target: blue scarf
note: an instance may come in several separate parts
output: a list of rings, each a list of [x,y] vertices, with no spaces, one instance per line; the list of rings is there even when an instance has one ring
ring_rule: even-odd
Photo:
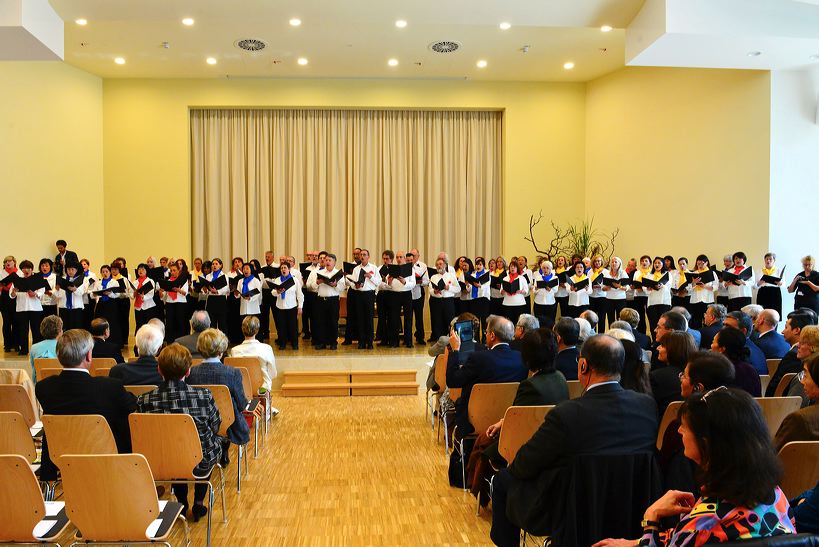
[[[66,291],[66,309],[70,310],[73,309],[73,295],[70,291]],[[74,279],[76,279],[76,275],[75,277],[66,276],[66,278],[69,282],[73,282]]]
[[[220,270],[213,270],[212,273],[212,280],[214,281],[219,277],[222,272],[221,268]]]
[[[478,294],[479,288],[474,286],[472,286],[471,296],[473,300],[474,299],[478,298]],[[476,272],[473,272],[473,274],[477,274],[477,270]]]
[[[253,278],[252,274],[251,276],[247,277],[243,277],[242,282],[242,294],[245,294],[249,291],[248,286],[250,282]]]
[[[105,278],[101,279],[102,288],[106,290],[107,286],[112,279],[112,278],[108,277],[110,278]],[[110,298],[107,296],[103,295],[100,299],[100,301],[105,302],[107,302]]]
[[[540,272],[543,281],[549,281],[553,278],[554,274],[552,273],[549,274],[548,277],[543,274],[542,269]]]
[[[286,276],[280,276],[280,283],[283,283],[288,280],[292,278],[292,273],[288,273],[288,275]],[[284,299],[285,293],[288,291],[286,290],[279,295],[277,295]]]

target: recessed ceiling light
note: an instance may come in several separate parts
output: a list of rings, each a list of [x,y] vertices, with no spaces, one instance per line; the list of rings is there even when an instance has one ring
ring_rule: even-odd
[[[304,66],[308,64],[308,59],[302,57],[297,60],[297,63],[302,66]]]
[[[217,63],[217,59],[213,57],[208,57],[206,60],[207,64],[212,65],[218,64]]]
[[[126,62],[125,58],[121,57],[116,57],[114,60],[115,63],[119,65],[124,65]]]
[[[182,19],[182,24],[186,26],[190,26],[194,25],[194,19],[189,17],[187,18]]]
[[[398,28],[405,28],[407,25],[407,21],[405,20],[400,19],[395,21],[395,26]]]
[[[298,18],[293,18],[289,20],[289,24],[294,27],[297,27],[301,25],[302,21]]]
[[[563,64],[564,69],[569,70],[573,69],[575,65],[573,62],[567,62]]]
[[[485,68],[487,65],[488,64],[486,60],[478,60],[476,64],[478,68]]]
[[[747,54],[750,57],[757,57],[761,55],[763,53],[759,51],[752,51]]]
[[[609,32],[614,28],[608,25],[603,25],[600,30],[603,32]]]
[[[78,25],[83,26],[87,25],[88,22],[87,19],[83,18],[78,18],[80,19],[76,19],[75,22]]]
[[[502,22],[499,24],[499,28],[502,30],[507,30],[511,28],[511,24],[508,22]]]
[[[398,65],[399,63],[398,59],[392,58],[388,60],[388,65],[394,67]]]

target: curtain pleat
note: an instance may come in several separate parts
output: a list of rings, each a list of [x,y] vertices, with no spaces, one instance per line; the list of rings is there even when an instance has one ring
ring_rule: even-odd
[[[267,250],[295,255],[299,260],[307,249],[327,249],[347,258],[355,246],[368,248],[374,257],[385,249],[402,250],[417,247],[429,263],[439,251],[468,256],[500,254],[502,237],[502,112],[491,111],[314,110],[304,109],[191,109],[192,254],[209,258],[260,257]]]

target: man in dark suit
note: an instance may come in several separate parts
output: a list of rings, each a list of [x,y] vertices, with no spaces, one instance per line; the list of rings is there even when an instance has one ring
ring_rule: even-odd
[[[511,465],[496,475],[493,484],[493,517],[491,537],[495,544],[505,547],[519,544],[520,529],[508,519],[507,513],[526,514],[535,503],[551,497],[549,477],[559,473],[566,473],[574,458],[581,455],[621,455],[651,452],[654,448],[658,426],[656,405],[650,396],[623,389],[618,383],[626,355],[619,341],[607,335],[594,335],[584,343],[577,367],[578,377],[587,390],[582,397],[560,403],[547,416],[544,422],[530,440],[520,449]]]
[[[576,347],[579,340],[580,332],[580,327],[577,321],[569,317],[563,317],[556,322],[553,330],[557,334],[558,352],[555,361],[555,369],[563,373],[567,380],[577,380],[577,364],[579,356],[579,351]]]
[[[521,314],[515,326],[514,336],[509,345],[511,349],[521,351],[523,337],[528,333],[537,330],[540,326],[539,320],[534,315],[528,314]]]
[[[133,362],[116,364],[111,370],[108,376],[122,380],[124,385],[153,385],[158,386],[162,384],[163,379],[159,371],[156,356],[162,346],[164,336],[162,332],[151,324],[144,324],[136,333],[136,345],[138,349],[139,358]]]
[[[776,310],[770,309],[766,309],[758,314],[755,324],[755,331],[758,335],[755,343],[763,353],[767,359],[780,359],[790,350],[790,345],[776,329],[780,318],[779,314]]]
[[[93,337],[93,358],[111,358],[115,359],[117,363],[122,363],[125,361],[122,355],[121,348],[116,344],[107,341],[110,335],[110,326],[108,322],[105,318],[96,318],[91,323],[91,334]]]
[[[174,341],[185,347],[190,351],[192,358],[202,358],[198,351],[197,346],[198,339],[201,333],[210,327],[211,324],[209,315],[204,309],[193,313],[190,322],[192,333],[178,338]],[[266,338],[269,338],[269,334]]]
[[[94,377],[90,375],[93,341],[88,332],[80,329],[71,329],[62,334],[57,342],[56,352],[63,369],[59,375],[50,377],[40,381],[35,385],[35,394],[45,414],[60,415],[80,415],[95,414],[102,415],[109,424],[120,453],[127,453],[131,451],[131,444],[128,415],[136,410],[136,397],[125,390],[121,381],[107,377]],[[41,473],[41,480],[56,480],[56,468],[49,457],[46,438],[43,442]]]
[[[703,325],[700,330],[701,335],[700,348],[706,350],[710,350],[714,338],[718,332],[722,329],[727,313],[727,308],[721,304],[710,304],[706,309],[703,320]]]
[[[816,323],[811,315],[800,311],[794,311],[789,314],[782,334],[783,337],[790,346],[789,351],[783,356],[775,373],[771,378],[765,393],[765,397],[772,397],[783,376],[789,373],[799,373],[803,368],[802,362],[797,356],[799,344],[799,338],[803,327],[816,324]]]
[[[54,263],[54,272],[58,277],[64,275],[65,265],[71,263],[79,263],[79,259],[77,255],[74,251],[67,250],[67,242],[61,239],[56,241],[56,246],[58,250],[58,254],[55,256]]]
[[[731,311],[725,319],[725,326],[736,328],[743,332],[746,340],[745,345],[749,352],[749,362],[756,370],[761,375],[768,374],[767,360],[763,352],[751,341],[749,337],[753,327],[753,323],[750,316],[741,311]]]
[[[514,326],[508,319],[498,316],[490,316],[487,321],[486,344],[489,350],[472,352],[463,364],[459,366],[459,350],[462,343],[459,336],[454,330],[450,337],[450,351],[447,363],[446,381],[449,388],[462,388],[461,396],[455,403],[455,420],[459,436],[463,437],[475,431],[467,415],[469,398],[474,385],[480,383],[519,382],[526,379],[528,372],[522,361],[520,352],[511,349],[509,345],[514,335]]]

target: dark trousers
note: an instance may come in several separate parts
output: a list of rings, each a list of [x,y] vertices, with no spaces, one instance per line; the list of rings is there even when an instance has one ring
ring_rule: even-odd
[[[589,305],[585,305],[577,306],[567,305],[567,317],[576,318],[580,317],[581,313],[589,309]]]
[[[433,332],[432,337],[436,340],[442,336],[448,335],[450,323],[455,314],[454,298],[440,298],[430,297],[430,312]]]
[[[738,298],[732,298],[728,300],[728,312],[737,311],[741,311],[741,308],[752,303],[752,297],[740,297]]]
[[[83,328],[90,331],[90,326],[92,321],[94,317],[94,311],[95,305],[92,299],[88,303],[84,303],[83,320]]]
[[[63,322],[63,331],[74,329],[79,329],[83,328],[84,308],[75,308],[71,309],[63,308],[59,308],[59,316]]]
[[[423,289],[421,289],[421,294],[420,298],[412,300],[412,311],[415,327],[415,339],[419,344],[423,344],[425,340],[424,310],[424,306],[426,295]]]
[[[412,311],[413,313],[412,296],[411,291],[404,291],[400,292],[396,292],[396,302],[398,309],[399,318],[398,323],[400,330],[401,318],[403,319],[403,339],[405,346],[412,347]],[[396,337],[396,342],[398,341],[399,337]]]
[[[716,298],[716,303],[724,305],[727,310],[729,307],[729,299],[727,296],[719,295]]]
[[[654,305],[648,306],[647,313],[651,337],[656,343],[655,336],[655,330],[662,314],[670,310],[672,306],[663,304]]]
[[[209,295],[206,304],[206,310],[211,320],[211,327],[220,330],[225,334],[227,331],[227,306],[226,297],[221,295]]]
[[[188,483],[172,483],[172,490],[178,502],[188,507],[190,506],[188,499]],[[196,483],[194,486],[194,504],[200,505],[204,503],[208,488],[207,484]],[[205,478],[210,480],[210,475]],[[213,510],[212,506],[209,510]]]
[[[496,474],[492,482],[492,524],[490,532],[490,537],[495,544],[500,547],[517,547],[520,543],[520,529],[509,520],[506,514],[506,509],[508,493],[511,484],[514,479],[506,467]]]
[[[765,285],[767,286],[760,287],[757,293],[757,304],[761,305],[764,309],[775,309],[781,316],[782,310],[782,290],[779,286]]]
[[[378,319],[375,335],[376,340],[385,340],[385,330],[388,320],[387,318],[389,314],[388,311],[389,305],[387,301],[387,296],[390,291],[382,290],[377,293],[375,299],[376,307],[376,311]]]
[[[647,323],[646,319],[647,309],[647,304],[648,296],[635,296],[630,306],[638,312],[640,317],[637,329],[642,333],[646,333]]]
[[[270,338],[270,315],[271,311],[276,309],[275,306],[276,297],[274,297],[271,289],[262,289],[262,300],[260,308],[261,309],[259,338],[262,340]]]
[[[147,324],[149,320],[156,317],[156,306],[143,310],[134,309],[135,323],[135,332],[139,330],[143,325]]]
[[[691,312],[690,296],[677,296],[672,294],[671,303],[671,307],[682,307]]]
[[[314,345],[322,345],[332,347],[337,347],[339,308],[339,297],[322,297],[318,296],[316,301],[315,318],[315,326],[313,334]]]
[[[503,310],[502,307],[503,297],[490,297],[490,313],[494,315],[502,315]]]
[[[284,349],[285,345],[289,342],[293,349],[298,349],[298,307],[294,307],[290,309],[281,309],[275,308],[278,319],[277,333],[278,331],[277,342],[280,349]]]
[[[357,302],[359,297],[360,291],[350,289],[347,292],[346,307],[345,342],[350,343],[354,340],[360,340],[358,322],[358,317],[356,312],[357,306]]]
[[[187,315],[187,303],[166,303],[165,309],[166,311],[166,327],[165,342],[171,343],[178,338],[189,334],[189,325]]]
[[[543,322],[540,318],[547,318],[554,322],[556,318],[557,308],[557,304],[545,305],[534,303],[533,315],[538,319],[543,327]]]
[[[109,324],[110,334],[108,341],[119,345],[120,346],[125,342],[120,339],[121,335],[121,330],[119,324],[119,313],[118,304],[115,299],[110,299],[106,301],[99,299],[95,307],[94,318],[105,318]]]
[[[568,317],[568,296],[557,297],[556,295],[555,299],[559,308],[561,317]]]
[[[227,296],[227,334],[231,343],[236,344],[241,343],[244,338],[241,329],[242,316],[240,314],[240,299],[232,296]],[[166,316],[168,313],[166,310]]]
[[[608,300],[604,297],[590,297],[590,308],[598,317],[599,326],[598,327],[598,332],[605,332],[606,315]]]
[[[355,314],[357,318],[358,334],[358,338],[359,346],[364,345],[372,345],[374,332],[373,329],[375,293],[375,291],[359,291],[356,301],[356,305]],[[350,315],[350,310],[348,306],[348,318]]]
[[[43,318],[52,315],[58,315],[58,312],[57,305],[43,305],[42,316]]]
[[[502,315],[511,321],[515,326],[521,314],[528,313],[526,304],[524,304],[517,306],[512,306],[506,305],[502,306],[503,310]]]
[[[386,309],[386,320],[382,338],[382,342],[388,346],[398,347],[401,330],[402,328],[401,317],[403,298],[404,292],[386,291],[384,301]]]
[[[7,291],[0,293],[0,314],[2,314],[3,328],[2,328],[4,348],[8,350],[19,347],[19,343],[15,333],[16,300],[11,299]]]
[[[302,317],[302,334],[306,337],[312,336],[312,333],[314,329],[314,311],[316,307],[317,297],[317,293],[306,290],[304,292],[304,297]]]
[[[621,310],[626,307],[627,301],[624,299],[609,299],[607,303],[607,308],[606,312],[608,321],[608,328],[611,328],[612,323],[619,320],[619,315]],[[600,328],[601,332],[604,331]]]
[[[690,310],[692,317],[689,327],[695,329],[700,329],[703,323],[705,313],[707,309],[708,304],[702,302],[698,302],[691,305],[691,309]]]
[[[28,353],[29,331],[31,331],[32,342],[36,343],[43,339],[40,333],[40,325],[42,318],[42,311],[26,311],[22,312],[18,311],[15,316],[16,320],[16,333],[18,337],[17,343],[19,350]]]
[[[117,299],[117,306],[120,329],[120,334],[119,339],[123,345],[127,344],[129,338],[130,322],[130,310],[131,304],[129,298],[121,298]]]
[[[480,342],[485,343],[486,327],[487,319],[489,315],[491,303],[488,298],[476,298],[471,301],[470,311],[479,319],[481,325]]]

